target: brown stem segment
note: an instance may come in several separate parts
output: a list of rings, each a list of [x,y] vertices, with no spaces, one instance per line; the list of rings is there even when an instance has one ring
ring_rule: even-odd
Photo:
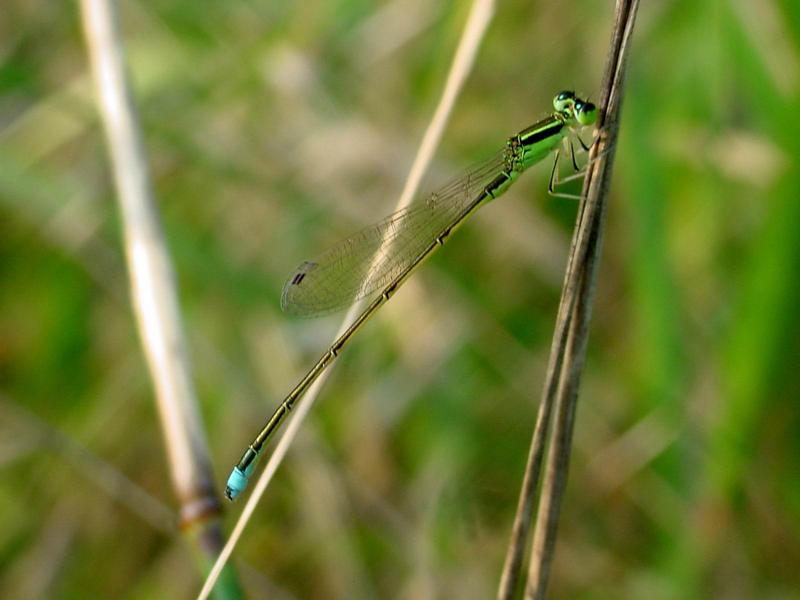
[[[538,599],[545,598],[554,549],[561,502],[566,483],[578,387],[584,363],[596,271],[601,246],[603,219],[605,212],[623,91],[624,73],[631,35],[639,2],[635,0],[619,0],[616,7],[614,29],[601,96],[600,139],[593,149],[589,159],[594,161],[585,178],[581,204],[569,256],[542,397],[530,448],[516,515],[498,592],[498,599],[510,600],[519,586],[523,562],[550,424],[554,411],[555,420],[537,518],[525,596]]]

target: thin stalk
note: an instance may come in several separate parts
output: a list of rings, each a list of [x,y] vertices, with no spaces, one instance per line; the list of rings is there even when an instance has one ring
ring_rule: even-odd
[[[585,358],[595,279],[602,241],[602,230],[618,128],[618,122],[623,94],[624,73],[631,35],[639,0],[618,0],[615,11],[615,25],[601,95],[600,139],[590,154],[590,160],[598,157],[587,173],[567,267],[540,407],[530,448],[516,515],[497,597],[503,600],[512,598],[519,583],[545,447],[553,411],[555,422],[554,430],[549,442],[548,461],[538,509],[525,598],[545,598],[554,549],[561,501],[566,484],[577,395]]]
[[[399,210],[409,205],[417,193],[421,179],[432,159],[452,110],[475,61],[478,49],[494,13],[494,0],[474,0],[451,65],[442,95],[427,128],[401,194],[395,208]],[[303,421],[310,410],[325,382],[333,370],[333,366],[323,373],[308,390],[290,418],[288,425],[267,462],[225,546],[220,553],[198,596],[198,600],[206,599],[217,578],[230,557],[268,484],[285,456]],[[363,303],[358,303],[349,310],[340,327],[336,337],[342,334],[361,311]]]
[[[124,243],[134,311],[143,348],[155,389],[155,394],[166,447],[173,487],[180,506],[181,526],[200,562],[209,566],[222,544],[219,502],[215,493],[210,458],[190,374],[190,369],[173,270],[155,203],[139,125],[126,73],[123,48],[114,3],[108,0],[82,0],[81,5],[84,32],[94,80],[99,111],[110,155],[122,220]],[[240,597],[238,586],[228,575],[225,588],[217,591],[229,597]]]

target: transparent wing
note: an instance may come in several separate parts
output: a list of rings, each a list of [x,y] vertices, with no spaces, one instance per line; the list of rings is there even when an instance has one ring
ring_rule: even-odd
[[[508,151],[504,149],[489,159],[471,168],[464,174],[428,196],[425,202],[420,202],[399,211],[341,241],[314,259],[301,263],[285,283],[281,300],[282,309],[289,314],[311,317],[330,313],[343,308],[363,298],[372,297],[382,290],[406,268],[454,221],[460,216],[474,197],[505,167]]]

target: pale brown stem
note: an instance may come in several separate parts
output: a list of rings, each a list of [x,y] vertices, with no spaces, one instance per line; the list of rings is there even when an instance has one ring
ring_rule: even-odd
[[[567,267],[542,397],[530,449],[511,537],[497,597],[503,600],[512,598],[519,584],[546,443],[550,441],[545,478],[540,498],[525,596],[540,599],[545,597],[555,544],[555,538],[562,497],[566,484],[577,395],[585,357],[596,270],[601,248],[603,219],[605,212],[621,103],[626,59],[639,0],[619,0],[616,7],[615,24],[600,103],[601,115],[599,126],[601,138],[592,150],[590,161],[599,156],[587,173]],[[553,411],[555,422],[553,434],[548,441],[548,432]]]
[[[133,308],[144,352],[153,382],[173,487],[179,503],[181,524],[198,556],[210,563],[222,547],[222,534],[218,518],[219,504],[214,489],[209,453],[192,383],[173,269],[156,207],[140,129],[126,74],[123,48],[114,3],[108,0],[81,0],[81,11],[101,122],[106,138],[120,210]]]

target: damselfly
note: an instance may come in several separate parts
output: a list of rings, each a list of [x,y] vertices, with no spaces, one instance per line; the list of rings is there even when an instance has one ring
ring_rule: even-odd
[[[311,261],[305,261],[294,271],[284,286],[281,301],[283,310],[293,315],[316,316],[329,313],[363,299],[372,299],[366,307],[284,399],[246,450],[229,477],[225,494],[232,501],[244,490],[266,443],[310,386],[335,359],[365,322],[393,295],[423,261],[445,242],[451,233],[480,207],[504,193],[526,169],[542,160],[552,152],[556,154],[548,188],[551,194],[560,195],[553,190],[558,178],[557,165],[561,140],[568,139],[573,165],[578,170],[570,134],[573,133],[584,149],[588,149],[577,134],[577,129],[595,124],[598,108],[567,90],[555,95],[553,113],[509,138],[505,146],[492,157],[470,169],[466,173],[427,197],[425,201],[399,211],[342,241]]]

